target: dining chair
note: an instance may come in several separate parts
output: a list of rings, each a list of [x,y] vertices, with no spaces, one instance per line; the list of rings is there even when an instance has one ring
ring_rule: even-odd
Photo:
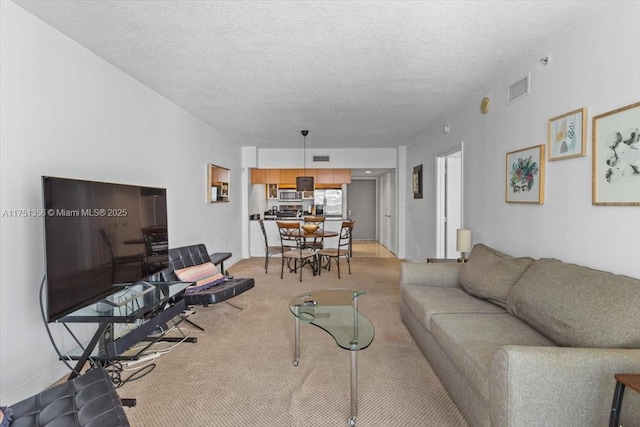
[[[349,274],[351,274],[350,263],[350,248],[353,228],[356,221],[343,221],[342,224],[338,241],[338,248],[327,248],[318,251],[319,265],[322,265],[322,260],[326,258],[327,262],[326,267],[328,271],[330,271],[331,265],[331,260],[335,259],[338,271],[338,278],[340,278],[340,258],[346,258],[348,266]],[[318,269],[319,273],[322,269]]]
[[[317,251],[313,249],[308,249],[304,248],[300,225],[298,222],[282,222],[276,221],[278,227],[281,241],[282,253],[281,280],[283,276],[285,261],[287,263],[291,271],[299,271],[300,282],[302,282],[302,272],[304,265],[308,264],[312,266],[313,275],[317,270]],[[293,267],[290,266],[293,261]]]
[[[324,231],[325,216],[307,216],[303,218],[305,224],[310,224],[317,225],[319,230]],[[306,239],[303,242],[304,247],[308,249],[314,249],[318,250],[323,249],[324,245],[324,237],[318,237],[320,238],[315,238],[311,241]]]
[[[283,254],[283,246],[269,246],[268,240],[263,220],[259,219],[258,221],[260,225],[264,237],[265,247],[265,275],[268,271],[268,267],[269,259],[271,255],[279,254]]]
[[[116,283],[115,279],[116,277],[116,266],[130,264],[139,263],[141,267],[141,271],[146,274],[148,270],[145,259],[145,254],[142,253],[138,254],[119,256],[115,256],[113,248],[110,240],[104,228],[100,228],[99,232],[104,242],[107,247],[109,254],[111,258],[111,277],[112,283]]]

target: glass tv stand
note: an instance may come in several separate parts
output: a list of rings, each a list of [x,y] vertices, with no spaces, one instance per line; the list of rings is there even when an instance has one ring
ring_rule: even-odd
[[[62,324],[78,345],[76,348],[61,356],[61,360],[73,360],[78,361],[68,379],[78,376],[88,359],[100,363],[138,360],[149,347],[159,341],[178,341],[196,342],[197,338],[175,338],[165,337],[166,331],[156,334],[158,328],[178,317],[174,322],[175,326],[187,318],[183,313],[187,308],[185,301],[180,297],[191,282],[155,282],[145,281],[126,286],[108,297],[79,309],[55,321]],[[93,323],[99,326],[88,344],[84,346],[69,327],[73,323]],[[148,342],[148,345],[136,350],[133,354],[123,354],[140,341]]]

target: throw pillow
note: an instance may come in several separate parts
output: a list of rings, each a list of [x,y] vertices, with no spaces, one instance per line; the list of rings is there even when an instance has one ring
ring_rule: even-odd
[[[513,285],[529,267],[533,261],[531,257],[514,258],[482,244],[476,244],[473,248],[468,260],[460,270],[458,281],[466,292],[477,297],[489,300],[505,308],[507,298]]]
[[[182,281],[187,282],[194,282],[194,284],[188,287],[185,291],[187,293],[191,293],[210,288],[224,281],[224,277],[213,263],[209,262],[181,269],[175,271],[176,276]]]

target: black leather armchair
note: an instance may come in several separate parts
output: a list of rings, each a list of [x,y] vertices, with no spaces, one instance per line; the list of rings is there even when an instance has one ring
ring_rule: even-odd
[[[10,406],[12,413],[11,427],[47,427],[54,426],[77,427],[130,427],[121,400],[116,392],[111,379],[103,369],[93,369],[71,380],[52,387]]]
[[[152,276],[152,280],[167,281],[179,281],[179,278],[175,275],[175,270],[210,262],[221,266],[221,271],[224,272],[223,262],[232,255],[229,253],[216,253],[209,255],[204,244],[197,244],[188,246],[170,249],[169,252],[169,267]],[[201,305],[205,306],[225,301],[238,295],[254,287],[255,283],[253,278],[240,278],[238,279],[230,279],[210,288],[202,290],[197,292],[184,294],[185,302],[189,305]]]

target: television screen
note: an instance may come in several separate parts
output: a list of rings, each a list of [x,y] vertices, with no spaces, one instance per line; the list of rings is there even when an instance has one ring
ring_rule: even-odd
[[[114,285],[127,284],[141,280],[160,269],[166,264],[168,245],[166,189],[52,177],[42,177],[43,195],[47,301],[48,321],[54,321],[73,311],[98,300],[118,290]]]

